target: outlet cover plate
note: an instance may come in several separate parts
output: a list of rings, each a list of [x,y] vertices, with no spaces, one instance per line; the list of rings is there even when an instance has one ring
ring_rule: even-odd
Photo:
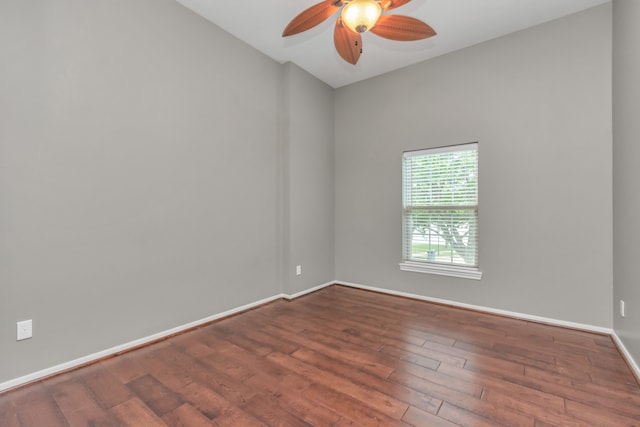
[[[21,321],[17,322],[17,341],[24,340],[30,338],[32,338],[32,320],[24,320],[26,321]]]

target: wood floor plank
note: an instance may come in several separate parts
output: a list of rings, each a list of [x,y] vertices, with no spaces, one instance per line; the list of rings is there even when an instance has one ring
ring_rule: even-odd
[[[562,427],[562,426],[557,424],[553,424],[537,419],[535,419],[534,423],[534,427]]]
[[[272,353],[266,357],[275,363],[277,363],[286,368],[302,374],[317,384],[322,384],[344,394],[348,395],[377,410],[395,419],[400,419],[408,407],[408,404],[381,393],[369,387],[364,387],[332,373],[318,368],[287,355],[279,353]]]
[[[577,381],[570,379],[563,378],[554,372],[547,372],[533,368],[529,368],[525,376],[533,379],[531,383],[523,383],[536,388],[552,391],[553,384],[558,384],[557,394],[579,401],[592,401],[593,399],[585,397],[583,393],[587,393],[593,396],[599,396],[598,402],[603,403],[609,400],[616,402],[622,402],[630,406],[640,406],[640,390],[636,387],[628,389],[619,387],[614,387],[608,384],[602,384],[592,381]]]
[[[141,365],[137,360],[139,360],[142,352],[136,352],[136,358],[134,359],[129,356],[134,354],[125,354],[110,358],[100,362],[98,365],[103,367],[115,377],[119,382],[123,384],[142,376],[146,375],[148,372],[145,366]]]
[[[342,340],[338,337],[327,334],[323,332],[306,330],[300,333],[300,336],[304,337],[311,341],[322,345],[326,348],[331,348],[341,352],[343,359],[351,359],[365,369],[375,370],[383,374],[392,372],[396,362],[394,359],[386,356],[377,352],[372,352],[356,344]]]
[[[389,339],[393,339],[407,342],[412,344],[419,345],[425,341],[430,340],[450,345],[454,342],[452,339],[423,330],[426,328],[410,327],[406,324],[399,324],[387,322],[386,320],[376,318],[375,313],[360,313],[357,319],[346,310],[342,314],[339,324],[359,330],[365,331],[384,340]],[[335,316],[335,313],[329,311],[320,316],[328,322]]]
[[[267,377],[270,381],[297,393],[301,392],[309,386],[312,381],[304,376],[298,374],[282,367],[278,364],[250,352],[250,351],[237,347],[219,353],[214,356],[212,355],[202,360],[204,364],[214,367],[226,365],[231,362],[239,362],[245,365],[249,370],[252,377],[258,376],[260,381]],[[246,383],[251,379],[243,372],[239,372],[239,375],[234,378]],[[254,384],[260,382],[254,380]]]
[[[392,357],[426,368],[436,371],[442,361],[436,359],[411,352],[391,346],[383,345],[379,351]],[[464,363],[459,364],[464,366]]]
[[[230,351],[226,351],[224,352],[214,353],[200,359],[204,364],[212,366],[228,375],[238,381],[243,382],[256,374],[254,367],[247,363],[247,359],[243,358],[232,357],[229,355]],[[262,359],[257,356],[258,361]],[[243,356],[248,355],[245,352]]]
[[[112,408],[111,410],[119,419],[123,426],[137,427],[141,426],[150,427],[167,427],[167,424],[149,409],[142,401],[137,398],[132,398]]]
[[[161,348],[154,351],[149,351],[142,354],[136,359],[139,364],[144,365],[147,375],[151,375],[157,380],[170,389],[178,389],[193,381],[186,370],[191,364],[193,360],[191,357],[188,361],[182,360],[176,363],[176,355],[175,346],[166,345]],[[143,378],[138,376],[136,379]]]
[[[380,348],[380,351],[384,352],[396,357],[397,354],[403,354],[410,353],[443,363],[449,364],[453,366],[464,367],[467,361],[465,358],[455,356],[424,346],[418,346],[405,343],[401,346],[386,344]],[[437,369],[438,366],[427,366],[421,365],[433,369]],[[407,360],[405,357],[403,360]]]
[[[639,394],[640,392],[640,387],[633,377],[634,376],[628,376],[620,378],[613,378],[609,375],[594,371],[589,373],[588,378],[595,384],[603,387],[608,390],[618,390],[624,393]]]
[[[16,409],[15,405],[11,401],[6,401],[0,403],[0,426],[7,427],[20,427],[20,423]]]
[[[241,382],[234,379],[218,369],[199,360],[194,359],[174,347],[166,350],[166,354],[163,355],[165,363],[169,364],[177,375],[184,376],[188,381],[187,383],[197,381],[203,384],[207,384],[214,388],[220,394],[235,405],[241,406],[252,397],[255,393],[251,388],[246,386]]]
[[[400,377],[405,374],[409,374],[427,381],[431,383],[440,385],[461,394],[466,394],[480,398],[484,385],[483,383],[473,379],[473,377],[465,374],[464,368],[458,368],[450,367],[447,371],[444,368],[437,371],[417,365],[407,364],[397,368],[392,375],[396,377]]]
[[[182,405],[184,402],[176,393],[166,387],[151,375],[146,375],[128,383],[127,387],[134,392],[137,397],[158,416],[161,417],[165,414],[172,411]]]
[[[527,425],[532,418],[531,417],[508,408],[501,407],[491,402],[482,401],[479,395],[475,396],[457,392],[443,385],[429,382],[409,374],[399,375],[394,377],[390,380],[403,382],[408,386],[434,394],[444,400],[443,404],[448,403],[455,406],[449,409],[454,412],[461,410],[463,415],[468,418],[467,412],[471,412],[483,418],[484,422],[491,421],[500,425]],[[437,414],[441,417],[442,405]],[[456,422],[454,418],[449,420]]]
[[[551,408],[522,399],[518,394],[510,393],[503,391],[499,391],[488,388],[483,393],[482,399],[523,414],[528,415],[537,420],[537,425],[544,425],[546,424],[554,426],[573,427],[584,427],[584,421],[576,419],[565,412],[564,408]]]
[[[192,382],[176,391],[182,398],[183,400],[187,402],[208,418],[212,420],[224,413],[230,410],[233,404],[222,396],[219,392],[207,385],[196,382]]]
[[[215,426],[419,426],[452,427],[482,426],[535,427],[640,426],[640,387],[610,337],[340,286],[331,286],[292,301],[276,301],[150,345],[0,395],[0,427],[62,427],[111,425],[208,427]]]
[[[277,398],[277,403],[282,409],[309,424],[316,426],[328,426],[333,425],[342,417],[330,408],[323,405],[319,402],[306,398],[299,393],[293,391],[287,387],[273,381],[269,377],[259,374],[247,380],[247,383],[257,390],[261,391],[270,398]]]
[[[564,406],[564,399],[556,394],[541,390],[537,387],[528,387],[516,381],[524,381],[510,377],[504,377],[497,378],[489,374],[474,372],[468,370],[442,365],[442,371],[456,377],[461,381],[472,381],[478,384],[482,384],[484,388],[492,388],[517,394],[520,399],[528,401],[548,409],[563,410]]]
[[[497,425],[512,426],[530,426],[534,423],[531,416],[495,403],[480,399],[480,400],[472,398],[459,401],[454,405],[458,408],[476,415]],[[438,415],[444,416],[439,410]]]
[[[588,405],[568,399],[566,400],[566,408],[567,414],[571,415],[578,419],[582,420],[586,423],[591,423],[603,427],[626,426],[636,426],[640,425],[640,417],[629,417],[615,413],[608,412],[604,417],[601,411],[591,405]]]
[[[237,407],[231,407],[220,416],[214,419],[214,425],[221,427],[235,427],[239,426],[246,427],[265,427],[267,425],[241,409]]]
[[[500,353],[490,349],[485,346],[479,346],[465,342],[458,341],[452,346],[443,345],[438,343],[430,342],[425,343],[424,347],[439,352],[466,360],[465,361],[464,367],[470,370],[501,376],[506,373],[510,373],[518,375],[524,375],[525,365],[519,362],[508,360],[506,356]],[[459,367],[461,364],[452,364]]]
[[[568,386],[572,386],[575,384],[579,384],[583,385],[591,382],[590,376],[582,376],[579,380],[571,376],[559,372],[554,368],[542,369],[529,366],[525,366],[525,376],[543,380],[555,384]]]
[[[114,417],[104,409],[94,400],[92,395],[83,384],[75,380],[69,380],[69,381],[59,384],[52,390],[52,395],[57,405],[70,425],[76,425],[109,426],[113,425],[115,421]]]
[[[250,338],[244,334],[238,334],[235,328],[222,323],[215,326],[215,330],[216,336],[230,342],[239,347],[253,351],[262,356],[264,356],[276,350],[270,344],[265,344]]]
[[[426,327],[418,328],[407,328],[406,325],[383,323],[372,314],[368,314],[360,312],[357,319],[346,310],[336,313],[335,309],[319,312],[314,309],[318,306],[310,305],[313,309],[312,314],[315,318],[324,319],[326,323],[330,325],[335,322],[340,325],[344,325],[348,327],[366,331],[374,335],[398,340],[402,340],[416,345],[427,340],[447,345],[452,345],[455,340],[438,333],[434,333],[434,329],[429,329],[429,331],[425,331]],[[304,315],[304,312],[299,310],[295,313],[299,316]]]
[[[127,387],[121,382],[107,369],[98,365],[79,378],[83,384],[92,392],[96,399],[106,408],[110,408],[131,398],[131,393]]]
[[[496,352],[509,355],[514,359],[508,359],[518,362],[522,361],[526,365],[540,365],[544,367],[555,363],[555,356],[546,352],[541,352],[533,350],[525,345],[521,345],[510,343],[497,343],[491,348]]]
[[[163,421],[168,425],[172,427],[213,427],[214,425],[212,421],[188,403],[185,403],[162,416]]]
[[[438,415],[443,418],[455,424],[462,426],[487,427],[495,427],[498,425],[502,425],[506,427],[510,427],[510,424],[498,424],[472,412],[448,403],[449,402],[444,402],[442,407]],[[533,420],[528,425],[533,426]],[[527,425],[522,425],[520,426],[524,427]],[[512,425],[518,425],[517,423]]]
[[[216,335],[216,329],[212,324],[211,326],[198,330],[198,333],[195,338],[205,345],[211,350],[216,352],[225,351],[225,350],[236,346],[235,344],[217,336]]]
[[[296,335],[289,338],[299,344],[303,347],[314,350],[340,360],[345,360],[351,363],[359,365],[359,369],[369,372],[382,378],[386,378],[393,370],[393,368],[382,364],[373,362],[365,363],[360,363],[360,357],[365,353],[349,349],[345,346],[336,348],[326,344],[317,342],[313,340],[300,335]],[[280,335],[282,333],[276,328],[266,326],[265,330],[269,331],[276,335]],[[368,358],[375,357],[369,353]]]
[[[559,400],[573,400],[597,408],[603,408],[610,413],[623,415],[629,417],[634,417],[640,407],[640,396],[634,393],[621,393],[616,390],[609,390],[593,384],[581,384],[575,383],[570,386],[566,386],[527,376],[506,378],[503,384],[496,383],[494,386],[508,389],[512,391],[519,391],[526,399],[539,398],[548,407],[554,406],[561,407]]]
[[[36,427],[43,426],[48,426],[55,427],[68,425],[67,421],[52,397],[46,390],[44,386],[36,383],[27,389],[18,390],[15,397],[11,394],[4,394],[3,400],[9,396],[15,405],[15,410],[21,426],[32,426]]]
[[[459,424],[455,424],[445,419],[429,413],[411,405],[402,418],[403,421],[415,427],[429,426],[432,427],[459,427]]]
[[[357,384],[365,385],[380,392],[394,397],[411,405],[433,414],[437,413],[442,401],[431,396],[396,383],[381,379],[371,374],[356,368],[352,365],[339,360],[333,359],[314,351],[302,348],[291,355],[293,357],[306,362],[321,369],[349,379]]]
[[[243,334],[247,339],[278,352],[289,354],[296,350],[301,346],[285,339],[275,337],[262,331],[260,327],[251,327],[248,322],[243,322],[243,318],[238,318],[233,320],[243,326]],[[255,348],[255,345],[250,348]]]
[[[474,397],[478,399],[481,397],[468,394],[462,393],[440,384],[435,383],[420,377],[407,373],[395,373],[395,372],[388,377],[389,381],[412,389],[418,392],[431,396],[444,402],[446,401],[451,402],[458,403]]]
[[[312,425],[281,407],[278,397],[272,395],[257,393],[242,407],[243,410],[252,415],[266,424],[271,426],[292,427],[307,427]]]
[[[203,342],[203,334],[199,333],[200,331],[196,330],[182,335],[176,336],[172,341],[173,344],[183,349],[189,355],[197,358],[204,357],[217,351],[213,347],[208,345]]]
[[[555,364],[555,360],[545,361],[540,360],[534,357],[521,355],[527,350],[518,350],[515,346],[510,346],[502,342],[491,345],[488,344],[488,341],[475,342],[467,341],[457,341],[454,346],[474,353],[488,357],[495,360],[502,360],[505,362],[511,362],[519,366],[519,370],[524,371],[524,366],[535,366],[544,369]],[[511,349],[511,351],[506,350]]]
[[[367,427],[397,426],[398,427],[407,426],[407,424],[399,420],[393,419],[371,408],[362,405],[362,402],[336,390],[319,384],[312,384],[308,389],[303,392],[304,395],[323,404],[331,408],[343,416],[343,420],[338,421],[337,426],[346,421],[348,426],[352,424]]]

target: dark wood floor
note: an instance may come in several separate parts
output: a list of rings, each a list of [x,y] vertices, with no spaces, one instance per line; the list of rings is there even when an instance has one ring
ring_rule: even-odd
[[[251,426],[266,425],[291,426],[536,426],[640,426],[640,388],[609,337],[564,329],[337,286],[333,286],[290,302],[278,301],[136,351],[0,395],[0,427],[23,426]]]

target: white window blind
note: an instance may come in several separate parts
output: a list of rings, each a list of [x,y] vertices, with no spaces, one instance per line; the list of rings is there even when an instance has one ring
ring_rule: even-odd
[[[410,265],[423,264],[432,264],[436,267],[455,266],[478,269],[478,156],[477,143],[403,153],[403,262]]]

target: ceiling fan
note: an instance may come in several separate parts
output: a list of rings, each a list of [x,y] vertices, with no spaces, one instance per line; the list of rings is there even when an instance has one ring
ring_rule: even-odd
[[[308,30],[323,22],[335,14],[338,10],[342,9],[334,30],[334,43],[337,51],[344,60],[354,65],[357,63],[362,52],[362,42],[361,33],[369,31],[381,37],[398,41],[410,41],[424,39],[436,35],[435,30],[422,21],[408,16],[383,14],[390,10],[400,7],[410,2],[412,0],[325,0],[299,13],[288,25],[283,32],[282,37],[294,35]]]

